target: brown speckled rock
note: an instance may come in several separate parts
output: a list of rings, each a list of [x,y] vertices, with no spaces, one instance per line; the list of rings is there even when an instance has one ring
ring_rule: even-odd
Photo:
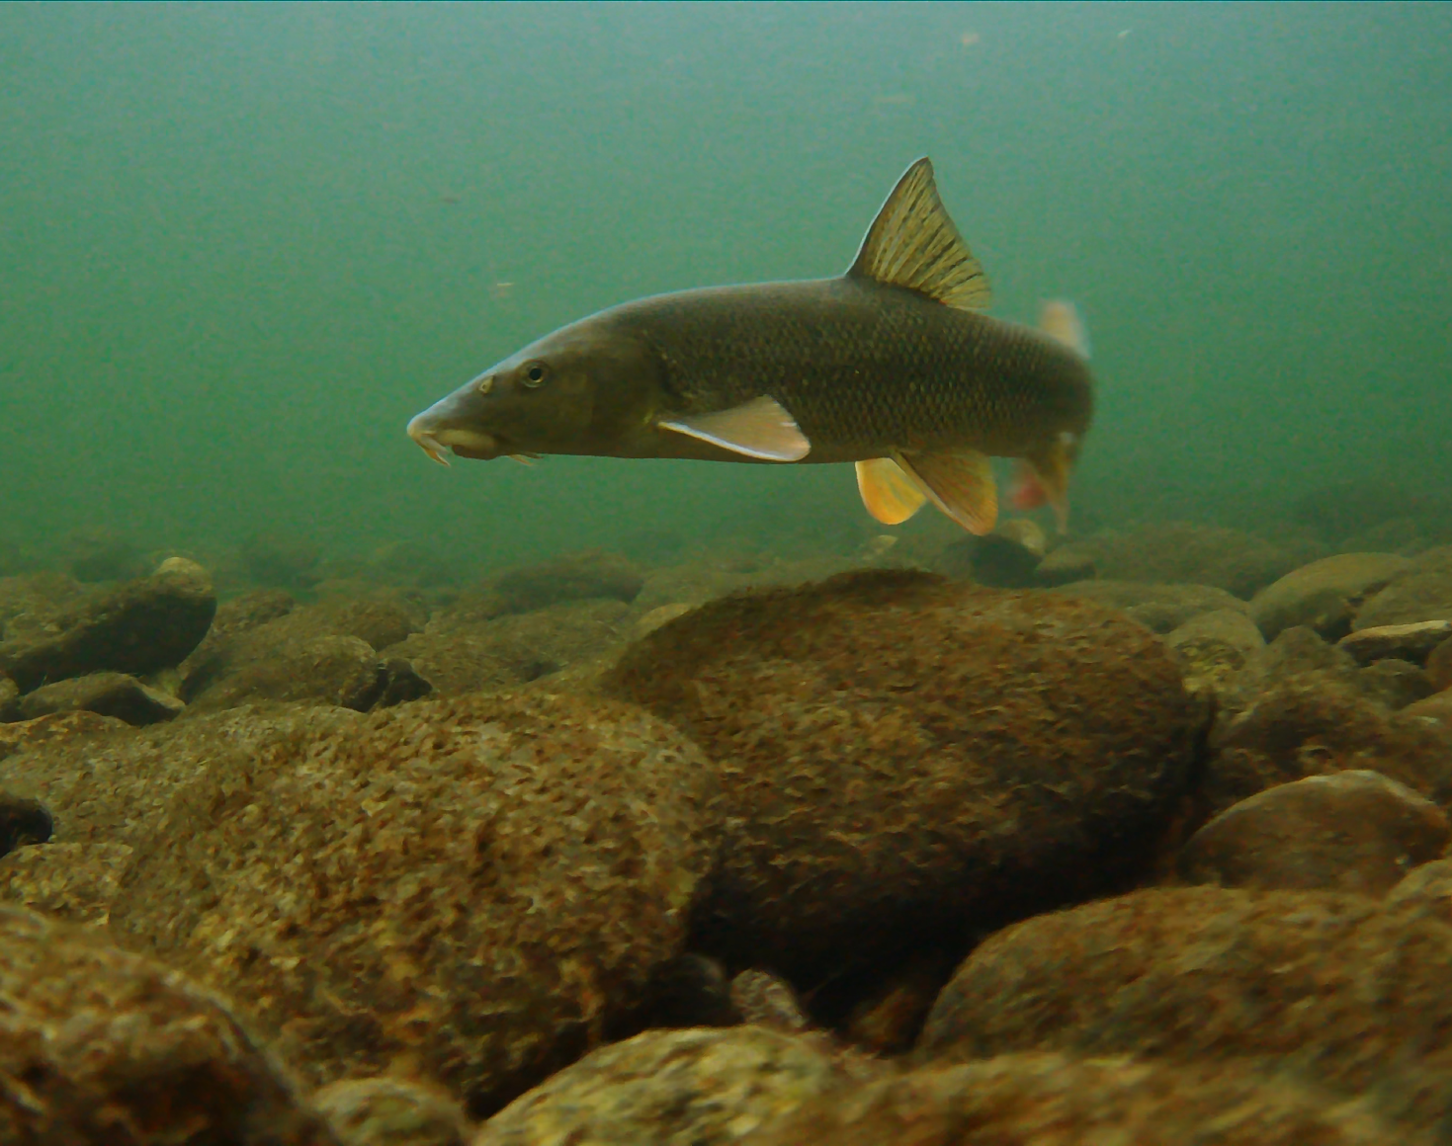
[[[653,968],[681,952],[692,902],[717,846],[713,778],[694,746],[647,713],[615,702],[543,695],[419,703],[388,710],[352,726],[272,743],[214,768],[167,808],[167,832],[140,844],[110,923],[114,932],[238,997],[285,1051],[319,1081],[377,1073],[402,1060],[465,1097],[477,1114],[495,1108],[600,1041],[605,1024],[638,1002]]]
[[[234,1146],[332,1146],[336,1142],[319,1115],[306,1110],[276,1066],[214,996],[156,963],[96,942],[88,933],[18,908],[0,907],[0,993],[6,1002],[0,1036],[0,1142],[70,1146],[172,1146],[179,1143],[213,1143]]]
[[[760,969],[748,969],[735,976],[730,983],[729,995],[732,1003],[744,1022],[772,1028],[790,1033],[800,1032],[809,1028],[811,1024],[794,990],[789,983],[773,973]]]
[[[1388,893],[1385,903],[1388,909],[1423,911],[1452,926],[1452,859],[1437,859],[1414,868]]]
[[[1452,689],[1445,689],[1440,692],[1409,705],[1398,714],[1400,718],[1416,720],[1437,726],[1452,733]]]
[[[874,1076],[878,1069],[867,1060],[831,1055],[821,1042],[752,1025],[731,1028],[649,1032],[597,1050],[512,1103],[484,1124],[473,1146],[682,1146],[687,1143],[711,1146],[755,1143],[762,1127],[813,1099]]]
[[[569,601],[602,598],[630,603],[639,595],[644,583],[641,572],[623,556],[606,552],[592,551],[564,555],[539,564],[509,571],[495,581],[490,592],[497,614],[530,612]]]
[[[1000,910],[1022,911],[1057,897],[1086,893],[1142,858],[1168,807],[1184,789],[1200,714],[1163,645],[1148,630],[1102,607],[1048,594],[999,592],[948,583],[927,573],[879,572],[841,576],[813,586],[728,597],[666,624],[631,648],[605,686],[670,718],[700,743],[722,777],[729,825],[713,900],[699,918],[698,942],[742,964],[773,965],[800,983],[856,960],[894,957]]]
[[[1205,690],[1224,697],[1233,691],[1237,676],[1265,645],[1258,628],[1243,609],[1216,609],[1198,615],[1175,628],[1165,636],[1165,642],[1182,666],[1187,690]]]
[[[1235,887],[1333,889],[1378,896],[1397,884],[1411,868],[1438,857],[1449,839],[1449,821],[1436,804],[1377,772],[1356,770],[1311,777],[1269,789],[1232,806],[1199,829],[1181,852],[1179,870],[1186,881]]]
[[[451,696],[507,688],[538,680],[617,648],[633,629],[629,607],[617,600],[590,600],[566,603],[520,615],[491,616],[475,601],[438,614],[423,631],[390,648],[389,654],[408,658],[442,695]]]
[[[102,927],[108,924],[110,908],[118,893],[122,876],[129,864],[134,849],[124,844],[91,843],[81,844],[52,843],[44,846],[23,847],[0,859],[0,900],[18,905],[79,924]]]
[[[1330,679],[1323,673],[1314,672],[1292,676],[1256,695],[1245,711],[1221,713],[1210,738],[1210,755],[1198,794],[1207,815],[1217,813],[1262,790],[1311,775],[1358,769],[1380,772],[1442,804],[1452,797],[1452,735],[1437,723],[1390,711],[1360,691],[1361,682]]]
[[[0,674],[0,723],[12,722],[22,719],[16,701],[19,694],[18,686],[7,676]]]
[[[77,742],[97,735],[126,730],[128,726],[121,720],[81,711],[47,716],[27,721],[0,725],[0,759],[47,742]]]
[[[1347,632],[1360,604],[1410,566],[1408,559],[1392,554],[1368,553],[1343,553],[1312,562],[1288,573],[1256,594],[1251,604],[1252,615],[1268,640],[1273,638],[1284,628],[1301,625],[1312,628],[1324,636],[1338,638]]]
[[[328,1085],[312,1095],[312,1104],[326,1119],[343,1146],[466,1146],[472,1135],[472,1129],[460,1106],[449,1095],[407,1079],[382,1076],[364,1079],[345,1079]]]
[[[56,842],[136,843],[165,830],[167,810],[179,791],[219,771],[227,775],[271,743],[294,739],[313,729],[337,729],[362,718],[341,708],[276,707],[269,709],[245,708],[136,730],[98,715],[90,718],[102,728],[87,727],[66,736],[63,722],[90,714],[50,717],[27,723],[37,727],[28,747],[3,761],[7,782],[14,793],[42,800],[55,816]]]
[[[1392,1141],[1412,1146],[1413,1141],[1350,1102],[1338,1102],[1315,1090],[1288,1080],[1266,1080],[1248,1069],[1222,1065],[1173,1066],[1120,1056],[1085,1059],[1054,1053],[1023,1053],[960,1065],[924,1068],[810,1101],[751,1140],[757,1146],[1139,1146],[1387,1146]]]
[[[185,704],[175,697],[144,684],[131,675],[112,672],[100,672],[41,686],[20,699],[18,709],[21,719],[28,720],[61,712],[88,711],[115,718],[135,727],[173,720],[185,710]]]
[[[164,561],[155,574],[90,598],[46,618],[42,627],[0,643],[0,669],[13,678],[23,694],[46,683],[106,670],[143,676],[179,664],[203,640],[217,607],[209,575],[199,565],[177,557]]]
[[[1047,1050],[1096,1055],[1125,1053],[1182,1064],[1237,1062],[1268,1074],[1281,1070],[1346,1097],[1364,1097],[1373,1114],[1412,1130],[1447,1125],[1452,1105],[1452,928],[1436,920],[1387,910],[1366,897],[1330,892],[1257,891],[1201,887],[1147,890],[1027,920],[993,935],[964,962],[938,999],[919,1044],[920,1055],[957,1061],[1019,1051]]]

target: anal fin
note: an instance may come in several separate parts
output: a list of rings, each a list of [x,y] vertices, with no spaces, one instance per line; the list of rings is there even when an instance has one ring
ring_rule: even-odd
[[[1077,442],[1072,435],[1062,434],[1049,444],[1030,453],[1024,460],[1035,476],[1043,497],[1053,509],[1058,530],[1062,533],[1066,530],[1068,519],[1068,490],[1070,473],[1075,458]]]
[[[997,519],[997,492],[989,457],[978,450],[964,449],[907,453],[895,452],[893,458],[936,507],[970,532],[982,536],[992,531]]]
[[[786,462],[798,461],[810,452],[810,443],[788,411],[769,396],[763,395],[741,405],[709,414],[682,416],[658,422],[660,428],[687,435],[748,457],[764,460]]]
[[[855,465],[858,487],[864,506],[874,519],[886,525],[898,525],[914,516],[928,498],[892,458],[884,457],[858,461]]]

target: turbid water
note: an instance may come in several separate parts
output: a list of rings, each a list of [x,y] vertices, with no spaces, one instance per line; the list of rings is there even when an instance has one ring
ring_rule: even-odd
[[[880,529],[861,509],[849,468],[552,458],[528,470],[506,460],[433,467],[403,434],[409,415],[529,340],[598,308],[661,290],[840,273],[892,182],[915,156],[932,155],[945,201],[995,286],[994,315],[1029,320],[1044,296],[1076,299],[1093,335],[1099,407],[1074,489],[1085,526],[1158,518],[1271,523],[1300,495],[1336,482],[1387,483],[1415,495],[1452,479],[1452,324],[1447,321],[1452,264],[1452,8],[1446,5],[651,6],[11,5],[0,7],[0,539],[40,563],[72,531],[108,527],[144,548],[226,555],[256,532],[306,538],[337,554],[399,542],[469,569],[587,546],[745,537],[765,547],[854,545]]]

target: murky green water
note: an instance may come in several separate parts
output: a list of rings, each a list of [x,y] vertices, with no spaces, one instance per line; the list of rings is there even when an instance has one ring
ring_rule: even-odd
[[[1452,480],[1452,323],[1448,319],[1452,255],[1452,5],[678,6],[2,5],[0,17],[0,534],[42,553],[72,529],[108,524],[145,545],[222,553],[258,530],[313,537],[334,553],[403,540],[462,562],[490,564],[643,535],[746,536],[774,546],[852,544],[878,529],[859,507],[849,469],[553,458],[529,470],[505,461],[434,467],[402,433],[407,417],[527,340],[593,309],[642,294],[704,284],[829,274],[844,268],[880,201],[911,158],[932,155],[947,204],[995,282],[998,315],[1028,319],[1045,294],[1076,298],[1089,319],[1101,383],[1100,412],[1074,492],[1081,520],[1102,524],[1147,517],[1268,521],[1301,492],[1338,480],[1388,479],[1415,491]]]

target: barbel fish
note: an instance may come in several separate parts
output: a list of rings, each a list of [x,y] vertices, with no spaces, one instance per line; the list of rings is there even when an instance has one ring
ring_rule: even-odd
[[[925,157],[912,164],[889,195],[845,275],[828,279],[703,288],[654,296],[616,306],[572,323],[526,346],[411,419],[406,432],[432,457],[444,463],[444,449],[471,459],[554,454],[776,463],[854,463],[860,495],[870,514],[885,525],[902,523],[929,502],[974,534],[994,527],[999,503],[989,456],[1021,458],[1015,505],[1051,504],[1062,528],[1067,516],[1069,475],[1092,417],[1093,395],[1083,328],[1071,304],[1046,303],[1038,330],[981,314],[991,299],[986,275],[953,224],[937,192],[931,162]]]

